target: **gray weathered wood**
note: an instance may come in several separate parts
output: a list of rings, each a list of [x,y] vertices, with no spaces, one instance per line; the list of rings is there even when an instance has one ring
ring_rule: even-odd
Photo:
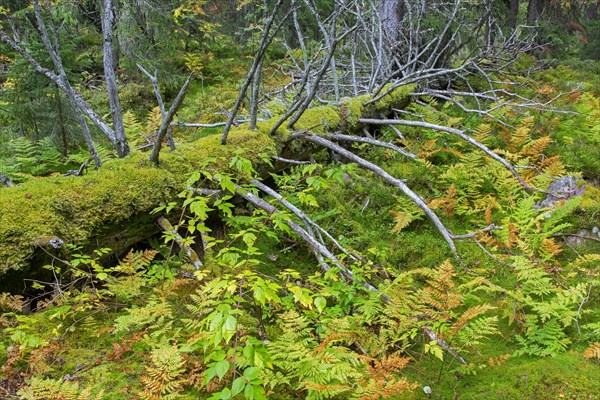
[[[125,134],[124,124],[122,115],[122,111],[118,95],[118,89],[115,72],[116,64],[115,66],[113,43],[113,33],[114,15],[112,7],[112,0],[103,0],[104,11],[102,17],[102,26],[104,43],[103,44],[103,59],[105,80],[113,124],[115,140],[115,144],[120,157],[128,154],[130,150]]]

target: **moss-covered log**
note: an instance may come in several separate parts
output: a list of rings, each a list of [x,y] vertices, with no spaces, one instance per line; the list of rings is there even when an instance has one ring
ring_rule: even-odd
[[[220,145],[217,136],[210,136],[181,147],[174,152],[162,154],[160,167],[156,168],[148,162],[146,153],[138,153],[125,158],[108,162],[100,170],[91,172],[83,177],[52,177],[36,179],[20,186],[0,190],[0,272],[26,267],[36,248],[48,238],[57,237],[68,243],[84,245],[92,241],[121,247],[131,245],[137,235],[133,235],[129,226],[133,219],[148,222],[143,216],[162,203],[172,198],[180,191],[189,174],[208,158],[231,157],[238,148],[246,149],[246,157],[257,162],[260,158],[258,154],[271,151],[275,143],[263,133],[237,128],[232,134],[227,146]],[[148,227],[143,223],[135,228],[140,233],[148,233]],[[228,164],[224,160],[223,169]]]
[[[25,268],[35,259],[34,255],[47,239],[57,237],[68,243],[79,245],[106,245],[114,251],[122,250],[158,231],[147,214],[160,204],[172,199],[181,190],[189,174],[211,158],[224,160],[217,167],[225,172],[229,168],[227,160],[234,155],[237,149],[244,149],[244,155],[255,163],[259,170],[265,170],[265,165],[261,163],[261,154],[284,150],[290,132],[282,127],[273,139],[267,135],[276,118],[259,124],[257,132],[240,127],[232,130],[226,146],[220,145],[218,135],[209,136],[181,146],[174,152],[162,154],[159,167],[153,166],[147,159],[147,153],[135,153],[125,158],[107,162],[100,170],[91,172],[83,177],[55,177],[39,178],[16,187],[0,189],[0,274]],[[359,130],[359,118],[386,114],[394,107],[401,107],[406,105],[411,88],[400,88],[374,105],[362,106],[370,98],[366,96],[345,100],[337,106],[321,106],[307,110],[296,125],[297,130],[307,129],[318,133]]]

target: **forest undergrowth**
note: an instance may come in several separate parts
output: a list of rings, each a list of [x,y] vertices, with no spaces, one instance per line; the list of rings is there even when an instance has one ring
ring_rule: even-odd
[[[405,110],[422,116],[428,123],[469,130],[473,137],[513,164],[528,185],[545,189],[561,178],[575,186],[570,196],[552,199],[546,192],[526,190],[505,167],[456,137],[416,127],[403,128],[401,139],[393,129],[383,127],[379,137],[419,156],[410,160],[389,149],[353,144],[351,148],[410,184],[453,232],[464,234],[455,256],[420,208],[374,175],[343,159],[333,163],[327,151],[316,152],[312,163],[290,167],[269,178],[285,200],[306,210],[319,234],[330,235],[340,248],[333,250],[344,269],[326,259],[317,261],[289,225],[302,219],[282,209],[266,210],[240,202],[239,193],[257,193],[255,165],[240,153],[228,161],[233,174],[214,169],[223,160],[203,160],[206,166],[191,175],[179,195],[153,212],[175,222],[175,230],[147,241],[112,263],[105,262],[108,249],[98,248],[91,255],[74,246],[45,267],[53,281],[34,281],[31,287],[39,293],[32,310],[23,310],[24,297],[9,293],[0,295],[0,396],[29,399],[291,399],[368,399],[425,398],[424,386],[431,390],[431,398],[593,399],[600,389],[600,306],[598,292],[600,272],[600,97],[593,85],[570,88],[578,73],[564,66],[541,73],[527,90],[550,99],[563,92],[554,105],[558,111],[522,112],[509,106],[497,108],[506,123],[468,113],[456,106],[423,95]],[[17,182],[60,171],[65,160],[48,144],[19,139],[9,142],[12,173]],[[125,113],[130,140],[156,128],[160,116],[156,110],[145,117]],[[193,247],[201,256],[201,268],[195,269],[181,244]],[[187,101],[191,108],[205,92],[199,90]],[[281,200],[269,200],[276,207]]]

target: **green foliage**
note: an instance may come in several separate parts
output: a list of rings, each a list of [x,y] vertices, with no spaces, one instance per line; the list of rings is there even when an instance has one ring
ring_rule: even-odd
[[[562,158],[569,167],[582,172],[586,178],[593,179],[600,177],[600,149],[600,125],[598,122],[600,119],[600,98],[585,92],[575,104],[574,111],[581,114],[571,115],[570,118],[561,120],[557,125],[553,135],[556,141],[556,151],[560,152]]]
[[[547,383],[554,398],[570,389],[573,396],[594,394],[599,333],[597,320],[598,255],[585,248],[564,246],[563,235],[591,222],[586,213],[597,211],[596,188],[589,186],[583,196],[556,202],[551,208],[538,207],[546,193],[526,191],[505,168],[455,137],[415,128],[403,130],[404,139],[383,130],[382,136],[421,156],[419,162],[407,161],[388,151],[358,145],[353,148],[411,185],[457,234],[475,231],[492,223],[503,228],[475,233],[471,243],[458,243],[464,258],[453,265],[441,240],[419,208],[384,183],[352,164],[307,164],[271,176],[283,198],[300,207],[348,252],[338,256],[352,280],[329,260],[327,272],[289,228],[287,222],[307,223],[290,212],[269,213],[237,202],[236,190],[259,192],[246,182],[266,175],[275,142],[263,133],[233,129],[228,146],[220,146],[217,134],[183,146],[163,158],[160,169],[148,167],[142,154],[108,162],[106,170],[79,178],[54,178],[0,192],[2,241],[16,245],[11,249],[0,249],[0,257],[8,268],[22,265],[37,237],[53,235],[82,243],[103,225],[120,223],[139,213],[177,213],[174,233],[165,233],[155,251],[131,253],[116,265],[103,265],[104,248],[89,256],[79,247],[64,253],[46,268],[56,282],[35,285],[48,294],[39,311],[24,316],[18,299],[0,295],[3,379],[21,383],[23,396],[78,398],[174,398],[247,399],[280,398],[339,399],[419,398],[414,381],[432,386],[438,399],[465,392],[475,398],[550,396],[539,388]],[[596,122],[580,115],[561,114],[550,128],[539,125],[538,116],[524,116],[507,106],[502,109],[511,121],[506,125],[465,115],[462,111],[427,98],[410,109],[434,123],[471,129],[468,133],[516,165],[526,183],[542,189],[573,166],[575,135],[581,134],[586,146],[594,142]],[[366,99],[353,99],[336,108],[331,106],[309,109],[297,126],[324,133],[355,124]],[[126,116],[130,139],[156,126],[162,116],[154,109],[145,120],[129,112]],[[203,268],[194,271],[177,247],[180,242],[201,250]],[[596,97],[584,95],[573,100],[583,113],[593,114]],[[391,92],[388,105],[407,99],[412,87]],[[583,157],[586,177],[593,175],[595,160]],[[514,384],[509,388],[491,378],[496,373]],[[210,196],[197,194],[203,188],[218,188],[220,193]],[[578,388],[564,386],[561,374],[573,379]],[[576,365],[581,374],[567,373],[562,364]],[[458,367],[458,354],[471,362]],[[524,380],[522,371],[531,366],[533,373]],[[61,378],[76,375],[79,385]],[[280,201],[268,200],[282,211]],[[572,137],[557,145],[551,141]],[[268,120],[258,128],[267,131]],[[119,197],[107,206],[105,199]],[[479,384],[483,375],[489,387]],[[553,379],[543,377],[548,369]]]
[[[63,169],[63,159],[61,154],[52,142],[51,138],[47,137],[35,143],[26,137],[20,137],[6,143],[6,148],[4,157],[0,160],[0,165],[5,165],[3,173],[9,176],[17,178],[14,182],[19,182],[18,175],[27,175],[42,176],[58,170]]]
[[[262,160],[271,150],[273,142],[263,134],[241,129],[232,130],[228,146],[221,146],[216,135],[201,139],[175,152],[165,154],[161,161],[161,169],[147,164],[145,154],[135,154],[126,159],[113,161],[100,171],[89,171],[85,177],[53,177],[25,183],[22,186],[0,191],[0,219],[3,229],[0,233],[0,240],[4,244],[0,250],[0,270],[19,269],[25,264],[37,239],[54,235],[70,243],[83,243],[100,227],[116,224],[152,210],[155,206],[179,191],[186,175],[205,160],[212,156],[213,163],[222,167],[224,171],[228,170],[229,158],[234,157],[236,149],[242,144],[250,149],[245,151],[246,157],[256,163]]]
[[[102,399],[103,393],[99,392],[94,395],[89,387],[85,388],[81,388],[81,385],[77,382],[73,382],[66,380],[44,379],[36,377],[32,379],[26,388],[19,392],[21,398],[29,400],[57,399],[74,400],[98,400]]]

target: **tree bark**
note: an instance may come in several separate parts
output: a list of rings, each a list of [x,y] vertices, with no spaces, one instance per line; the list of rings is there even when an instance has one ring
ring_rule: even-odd
[[[57,108],[60,128],[62,143],[62,154],[64,158],[68,157],[68,142],[67,138],[65,122],[63,114],[62,103],[60,97],[60,92],[57,87],[56,94]]]
[[[112,0],[103,0],[104,10],[102,18],[102,25],[104,42],[103,49],[104,53],[103,57],[105,78],[112,118],[117,150],[120,157],[126,156],[130,151],[129,145],[126,137],[122,115],[122,110],[118,95],[118,89],[115,72],[115,56],[113,42],[113,29],[114,17],[112,5]]]
[[[505,4],[506,4],[508,9],[507,24],[511,31],[515,30],[517,26],[519,7],[520,1],[518,0],[505,0]]]
[[[403,6],[401,0],[382,0],[379,5],[378,12],[381,23],[389,43],[395,43],[399,39],[401,31],[400,30],[402,19],[402,10]]]
[[[249,129],[255,130],[257,125],[257,121],[259,105],[260,85],[262,74],[262,70],[263,60],[261,60],[258,66],[252,79],[252,83],[250,99],[250,120]]]
[[[176,98],[172,104],[167,114],[164,118],[158,131],[156,140],[151,154],[149,160],[158,166],[159,160],[159,155],[162,145],[162,144],[171,122],[175,114],[181,105],[185,96],[188,87],[191,81],[192,75],[190,75],[180,90]]]
[[[544,4],[543,0],[530,0],[528,5],[527,14],[527,24],[530,26],[534,26],[538,25],[542,17],[543,10],[544,8]]]

